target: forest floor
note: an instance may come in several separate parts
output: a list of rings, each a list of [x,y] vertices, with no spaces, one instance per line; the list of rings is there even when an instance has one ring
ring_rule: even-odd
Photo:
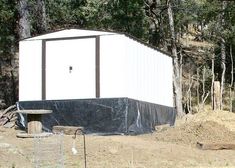
[[[223,168],[221,167],[235,168],[235,150],[201,150],[196,147],[197,141],[216,142],[235,142],[235,113],[231,113],[224,111],[205,111],[192,115],[188,115],[181,119],[176,121],[175,127],[163,126],[157,127],[157,131],[149,134],[134,136],[127,136],[115,135],[109,136],[87,135],[86,136],[87,168],[169,168],[199,167],[202,168]],[[7,168],[17,167],[21,168],[34,167],[33,159],[35,154],[41,159],[49,163],[46,167],[55,167],[56,163],[60,164],[60,161],[63,161],[64,167],[70,168],[84,167],[83,142],[83,138],[80,134],[74,142],[72,136],[62,136],[62,141],[58,141],[58,135],[42,139],[46,142],[51,142],[56,145],[61,146],[57,142],[61,142],[62,146],[61,150],[57,150],[52,147],[45,150],[45,153],[37,154],[40,150],[35,147],[35,139],[26,139],[16,138],[16,134],[20,130],[8,129],[0,127],[0,167]],[[75,155],[71,152],[72,147],[76,148],[78,153]],[[44,161],[38,160],[37,165]],[[41,146],[41,151],[47,147]]]

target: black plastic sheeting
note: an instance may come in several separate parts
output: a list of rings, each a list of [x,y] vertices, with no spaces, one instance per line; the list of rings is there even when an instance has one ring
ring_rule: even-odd
[[[53,110],[53,113],[49,114],[42,115],[42,119],[43,127],[49,129],[47,130],[52,130],[52,127],[56,125],[71,126],[84,126],[86,133],[110,133],[139,134],[152,132],[155,128],[156,125],[169,124],[174,125],[176,114],[174,108],[150,103],[132,99],[126,98],[101,98],[97,99],[88,99],[66,100],[56,100],[34,101],[21,101],[17,103],[19,110],[28,109],[42,109]]]

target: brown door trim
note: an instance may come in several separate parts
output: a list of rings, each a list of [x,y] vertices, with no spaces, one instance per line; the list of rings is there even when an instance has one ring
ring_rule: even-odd
[[[95,67],[96,71],[95,69],[96,77],[96,98],[100,98],[100,36],[97,36],[96,39],[96,52],[95,56],[96,54],[95,59]]]
[[[42,40],[42,93],[41,97],[42,95],[41,99],[43,100],[46,100],[46,41],[44,40]]]
[[[94,38],[95,38],[95,97],[98,98],[100,97],[100,36],[85,36],[81,37],[71,37],[61,38],[47,39],[43,39],[42,42],[42,92],[41,96],[42,100],[46,100],[46,42],[49,41],[67,40],[79,39]]]

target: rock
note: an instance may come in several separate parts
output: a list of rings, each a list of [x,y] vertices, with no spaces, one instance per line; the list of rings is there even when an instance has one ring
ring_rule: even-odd
[[[113,147],[109,147],[108,151],[112,154],[117,154],[118,153],[118,149]]]
[[[11,145],[7,143],[0,143],[0,148],[9,148]]]
[[[170,126],[169,124],[163,124],[165,125],[161,125],[155,126],[155,130],[158,132],[161,132],[166,130],[171,127]]]
[[[23,153],[21,152],[16,148],[9,148],[8,151],[14,154],[16,154]]]

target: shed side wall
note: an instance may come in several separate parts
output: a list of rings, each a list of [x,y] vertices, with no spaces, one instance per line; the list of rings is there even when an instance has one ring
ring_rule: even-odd
[[[143,45],[127,37],[125,39],[125,47],[128,63],[127,69],[128,75],[128,83],[127,81],[128,87],[128,97],[140,100],[154,103],[167,106],[173,107],[173,90],[172,75],[173,71],[172,66],[172,58],[157,51],[153,49]]]
[[[173,91],[172,74],[173,76],[172,58],[147,46],[143,45],[138,42],[123,35],[112,35],[110,36],[101,36],[100,41],[101,46],[100,55],[100,64],[101,94],[101,98],[120,97],[127,97],[140,100],[158,104],[173,107]]]
[[[41,91],[42,83],[41,79],[42,61],[42,43],[41,39],[36,41],[21,41],[19,44],[19,101],[36,100],[41,100]]]

